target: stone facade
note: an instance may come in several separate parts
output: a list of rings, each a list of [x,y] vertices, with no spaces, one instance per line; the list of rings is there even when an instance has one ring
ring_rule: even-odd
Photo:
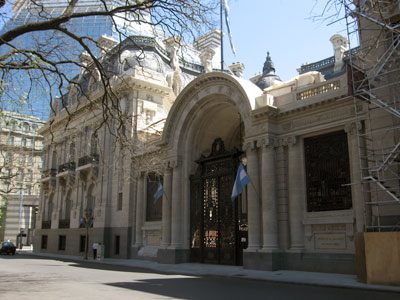
[[[118,51],[111,49],[106,59],[118,71],[112,82],[113,89],[117,90],[122,110],[131,123],[125,128],[132,145],[129,149],[121,147],[110,126],[102,125],[101,107],[96,106],[102,94],[101,88],[92,88],[96,78],[84,79],[82,83],[90,92],[90,101],[78,93],[70,93],[68,97],[68,113],[64,107],[58,107],[51,120],[40,132],[45,138],[44,172],[35,251],[83,255],[88,230],[90,246],[94,241],[105,244],[105,257],[149,259],[165,263],[198,262],[241,264],[247,268],[272,270],[283,269],[354,273],[354,235],[365,228],[363,195],[360,184],[350,184],[360,179],[359,133],[365,130],[368,106],[362,102],[355,104],[350,73],[346,61],[332,63],[329,71],[324,64],[325,77],[317,70],[306,72],[287,82],[275,80],[263,90],[253,83],[260,79],[261,74],[250,81],[234,75],[212,71],[212,49],[202,47],[197,54],[202,64],[184,64],[185,60],[176,56],[178,44],[174,44],[174,39],[166,39],[164,46],[156,44],[145,51],[149,61],[139,67],[135,60],[135,48],[126,41]],[[240,161],[244,164],[251,181],[240,196],[232,201],[231,195],[236,169]],[[162,183],[163,195],[159,200],[153,198],[158,182]],[[269,55],[269,65],[273,65]]]
[[[1,124],[0,129],[0,163],[2,176],[0,182],[0,189],[1,201],[0,206],[3,210],[3,215],[2,226],[0,234],[0,241],[9,240],[16,244],[22,242],[16,238],[21,233],[23,233],[23,244],[32,245],[35,225],[35,214],[38,208],[39,203],[40,183],[42,161],[43,137],[36,132],[46,123],[38,118],[13,112],[3,111],[0,114],[0,120]]]

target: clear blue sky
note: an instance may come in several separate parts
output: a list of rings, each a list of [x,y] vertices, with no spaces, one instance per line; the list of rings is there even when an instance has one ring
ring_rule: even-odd
[[[322,13],[326,1],[321,0],[228,0],[230,11],[230,25],[237,56],[233,56],[226,34],[224,40],[224,61],[228,66],[233,62],[241,62],[245,64],[244,78],[248,79],[257,73],[261,72],[268,50],[275,65],[277,75],[283,80],[288,80],[298,74],[296,70],[302,63],[318,61],[333,55],[333,47],[329,40],[331,36],[337,33],[347,37],[346,28],[344,20],[328,26],[329,21],[324,22],[311,20],[311,17]],[[350,45],[354,47],[358,45]]]

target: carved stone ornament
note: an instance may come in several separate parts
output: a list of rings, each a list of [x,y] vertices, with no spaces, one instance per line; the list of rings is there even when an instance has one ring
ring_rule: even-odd
[[[213,71],[212,65],[212,61],[215,54],[215,52],[213,49],[209,48],[207,48],[200,54],[200,58],[204,69],[205,74]]]

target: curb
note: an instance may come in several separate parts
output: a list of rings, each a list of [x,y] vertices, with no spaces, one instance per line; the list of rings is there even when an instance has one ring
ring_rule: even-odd
[[[116,259],[111,261],[103,260],[99,261],[90,259],[86,260],[77,256],[68,256],[44,253],[35,253],[30,251],[17,253],[32,256],[37,256],[49,258],[94,264],[113,265],[123,267],[144,269],[167,274],[175,274],[193,276],[204,276],[229,277],[239,279],[256,280],[270,282],[324,287],[353,289],[400,293],[400,286],[379,285],[367,284],[358,282],[355,277],[347,278],[350,275],[342,274],[319,273],[291,271],[285,270],[269,272],[269,271],[250,270],[241,268],[237,270],[220,270],[216,272],[212,270],[196,269],[189,270],[185,268],[188,264],[174,265],[168,265],[160,264],[150,261],[141,261],[135,265],[135,260],[131,260],[129,264],[124,263],[125,259],[120,262]],[[307,278],[307,275],[315,275],[315,278]],[[286,277],[275,278],[273,276],[284,276]],[[343,280],[340,283],[334,280]],[[297,276],[299,278],[292,278]]]

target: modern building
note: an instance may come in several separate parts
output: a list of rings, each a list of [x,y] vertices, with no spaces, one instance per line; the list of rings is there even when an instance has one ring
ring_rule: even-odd
[[[0,156],[1,178],[0,185],[1,207],[3,213],[1,223],[0,240],[10,240],[17,244],[22,243],[26,245],[32,244],[33,240],[36,216],[39,204],[40,184],[42,161],[43,139],[36,131],[46,123],[39,118],[6,111],[1,111],[0,116]],[[18,239],[19,235],[22,239]]]
[[[4,110],[11,110],[38,116],[46,120],[50,113],[49,98],[49,87],[45,81],[35,80],[44,76],[32,70],[28,75],[25,71],[6,73],[8,84],[4,87],[6,92],[1,95],[2,99],[0,108]],[[19,49],[38,49],[52,61],[58,61],[75,60],[84,49],[76,41],[56,30],[48,30],[27,33],[11,43]],[[119,40],[120,34],[135,35],[144,33],[153,36],[158,34],[145,25],[138,26],[134,21],[135,27],[119,18],[112,19],[107,16],[88,16],[72,19],[66,25],[67,29],[78,36],[94,40],[105,34]],[[68,0],[43,0],[37,1],[17,0],[12,3],[12,15],[0,31],[5,32],[19,26],[60,16],[68,5]],[[75,12],[102,11],[102,1],[95,0],[86,0],[76,2]],[[60,72],[72,77],[80,70],[72,63],[58,67]],[[88,47],[97,55],[100,51],[94,43],[87,42]],[[53,74],[47,74],[48,80],[57,82],[57,77]],[[58,92],[53,86],[53,94]],[[26,97],[30,101],[25,101]]]
[[[137,43],[124,42],[118,47],[111,48],[103,58],[108,67],[118,71],[110,85],[117,94],[120,116],[105,125],[101,107],[104,91],[93,72],[80,74],[80,90],[72,86],[66,99],[68,111],[60,106],[40,132],[45,138],[44,170],[35,251],[76,255],[84,255],[86,244],[96,242],[104,244],[106,257],[146,259],[167,263],[190,262],[241,265],[247,268],[268,270],[285,269],[347,273],[356,273],[356,241],[358,236],[368,230],[387,230],[385,226],[375,227],[383,219],[394,229],[400,214],[393,190],[399,187],[393,179],[390,188],[372,195],[372,188],[384,184],[365,172],[366,145],[370,145],[369,129],[378,127],[389,119],[384,129],[390,128],[389,132],[371,139],[377,144],[394,146],[389,160],[376,159],[392,168],[398,153],[398,133],[390,116],[392,109],[380,107],[381,115],[375,115],[374,98],[359,89],[367,80],[365,70],[355,67],[364,48],[349,50],[348,39],[336,34],[331,39],[335,55],[322,61],[301,66],[298,76],[286,82],[281,82],[268,52],[262,73],[248,80],[241,77],[243,65],[239,63],[230,66],[231,74],[213,70],[213,56],[218,37],[211,34],[191,50],[192,56],[197,53],[200,63],[188,64],[184,57],[179,57],[181,45],[174,39],[165,39],[163,43],[153,38],[131,37],[146,44],[145,61],[137,62]],[[238,197],[231,197],[237,171],[242,163],[250,180]],[[375,201],[387,201],[387,197],[392,198],[385,211],[371,208]],[[161,198],[153,197],[161,186],[163,191]],[[121,136],[126,137],[124,146],[120,146]],[[399,84],[396,80],[392,85],[398,88]]]

